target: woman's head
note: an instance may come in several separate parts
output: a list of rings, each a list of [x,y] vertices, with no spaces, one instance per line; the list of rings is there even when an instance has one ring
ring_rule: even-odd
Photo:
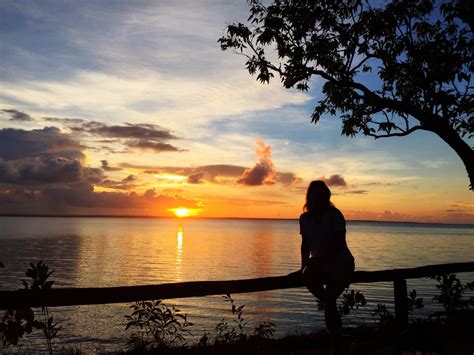
[[[307,190],[306,197],[306,202],[304,206],[304,210],[316,216],[319,216],[325,212],[332,204],[330,201],[331,193],[324,181],[320,180],[315,180],[310,183]]]

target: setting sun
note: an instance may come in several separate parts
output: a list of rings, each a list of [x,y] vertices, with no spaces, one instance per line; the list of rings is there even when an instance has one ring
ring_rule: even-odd
[[[182,207],[178,208],[173,208],[168,210],[175,214],[176,217],[182,218],[190,215],[190,210],[186,208],[180,208]]]
[[[173,213],[176,217],[181,218],[193,216],[196,216],[203,210],[199,208],[191,208],[179,207],[175,207],[177,208],[172,208],[168,209],[168,211]]]

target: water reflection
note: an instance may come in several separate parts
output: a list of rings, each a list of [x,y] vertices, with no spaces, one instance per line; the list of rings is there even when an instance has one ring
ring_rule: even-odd
[[[174,219],[66,218],[57,219],[39,218],[0,218],[0,259],[5,265],[5,269],[0,269],[0,284],[3,290],[19,288],[29,262],[43,259],[56,271],[53,275],[56,287],[99,287],[166,283],[179,281],[222,280],[284,275],[300,268],[300,238],[297,221],[239,220],[179,220]],[[383,225],[366,223],[348,223],[348,243],[355,257],[357,270],[374,270],[471,260],[474,247],[474,229],[410,228],[400,224]],[[128,304],[54,308],[54,317],[61,322],[60,341],[77,343],[86,352],[96,352],[98,344],[105,350],[115,350],[123,345],[129,335],[125,331],[125,315],[129,313]],[[278,336],[296,331],[302,332],[312,330],[323,323],[322,313],[318,312],[313,296],[304,288],[233,295],[236,304],[246,304],[247,319],[270,319],[276,323]],[[193,320],[196,337],[204,331],[212,332],[215,326],[230,310],[220,296],[167,300],[167,304],[179,306]],[[375,283],[371,284],[358,284],[355,288],[366,294],[371,309],[378,303],[393,304],[392,284]],[[421,279],[408,282],[410,290],[414,288],[426,301],[425,310],[432,310],[429,303],[435,290],[432,280]],[[472,274],[463,274],[462,279],[467,282],[472,280]],[[186,248],[184,248],[184,227],[186,227]]]
[[[176,235],[177,235],[176,241],[177,239],[176,248],[176,281],[182,281],[182,264],[183,242],[183,236],[184,238],[183,226],[180,224],[178,228]]]

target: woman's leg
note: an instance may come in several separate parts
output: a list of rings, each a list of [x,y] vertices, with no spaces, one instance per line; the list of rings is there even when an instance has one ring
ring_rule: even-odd
[[[326,326],[329,332],[336,332],[342,328],[342,322],[337,310],[337,299],[342,292],[343,292],[345,288],[345,284],[339,284],[331,282],[326,285],[325,296],[325,318]]]
[[[330,332],[336,332],[342,328],[342,322],[337,310],[337,299],[349,285],[353,276],[354,268],[354,262],[350,261],[343,264],[335,265],[335,269],[328,274],[333,276],[329,278],[325,291],[326,300],[325,315],[326,326]],[[342,266],[342,270],[337,268]]]
[[[323,284],[323,276],[324,268],[323,264],[314,260],[310,259],[309,264],[304,267],[302,274],[304,284],[313,295],[318,298],[321,302],[325,302],[325,290]]]

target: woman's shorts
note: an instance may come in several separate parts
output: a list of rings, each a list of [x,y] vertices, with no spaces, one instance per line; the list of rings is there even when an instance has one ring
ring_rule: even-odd
[[[304,278],[311,278],[313,282],[324,284],[331,284],[342,285],[346,287],[350,284],[355,268],[354,258],[337,258],[334,260],[329,262],[325,262],[317,258],[310,258],[307,264],[303,270]]]

